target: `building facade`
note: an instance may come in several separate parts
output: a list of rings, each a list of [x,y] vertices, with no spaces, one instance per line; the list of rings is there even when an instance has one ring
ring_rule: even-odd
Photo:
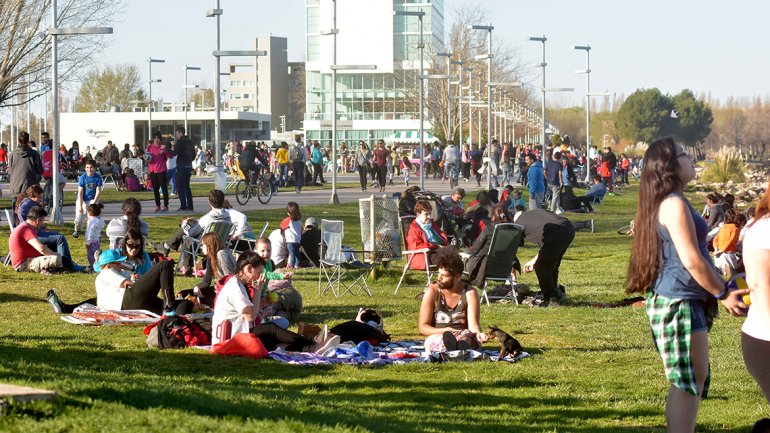
[[[418,42],[420,37],[418,17],[394,15],[394,11],[423,11],[423,36],[425,44],[425,70],[429,69],[432,54],[441,51],[444,45],[444,0],[336,0],[336,24],[337,30],[336,65],[376,65],[376,70],[337,71],[337,142],[364,140],[368,142],[388,137],[396,133],[419,130],[419,114],[418,77],[420,68]],[[305,26],[306,30],[306,109],[303,126],[308,139],[321,141],[323,145],[331,143],[332,97],[332,73],[330,67],[334,62],[334,37],[319,34],[333,28],[334,0],[306,0]],[[426,131],[432,127],[427,119],[423,125]]]

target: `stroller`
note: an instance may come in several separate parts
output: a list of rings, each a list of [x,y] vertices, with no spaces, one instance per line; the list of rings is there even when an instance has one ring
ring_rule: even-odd
[[[452,213],[446,208],[441,197],[429,191],[418,191],[414,193],[415,200],[425,200],[431,203],[432,208],[431,217],[440,227],[442,231],[446,234],[449,239],[449,245],[460,246],[462,237],[459,232],[459,228]]]

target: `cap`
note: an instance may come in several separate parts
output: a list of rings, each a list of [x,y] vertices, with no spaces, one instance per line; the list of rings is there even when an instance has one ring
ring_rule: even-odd
[[[318,227],[317,221],[315,217],[309,217],[311,218],[307,218],[304,225],[304,228],[309,228],[307,227],[316,228]]]
[[[128,258],[119,251],[121,250],[113,249],[109,249],[104,251],[100,254],[97,262],[94,267],[95,272],[100,272],[103,266],[112,263],[125,261]]]

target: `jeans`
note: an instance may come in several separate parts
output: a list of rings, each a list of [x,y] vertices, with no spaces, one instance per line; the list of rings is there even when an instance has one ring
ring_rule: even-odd
[[[62,256],[62,266],[68,270],[72,270],[74,266],[74,262],[72,260],[68,242],[65,236],[56,232],[49,232],[40,230],[37,234],[37,239],[46,247]]]
[[[193,210],[193,198],[191,190],[190,181],[192,174],[192,166],[183,166],[178,168],[176,174],[176,187],[180,202],[180,207],[187,210]]]
[[[290,164],[286,163],[284,164],[280,164],[279,167],[279,182],[281,186],[285,186],[288,180],[288,175],[289,165]]]
[[[549,208],[550,212],[555,212],[559,209],[560,205],[560,195],[561,185],[553,185],[549,184],[548,187],[551,193],[551,200]]]
[[[380,165],[376,166],[377,170],[377,177],[380,187],[381,188],[385,188],[386,184],[387,170],[387,165],[378,166]]]
[[[305,162],[292,162],[293,175],[295,184],[295,189],[298,193],[302,188],[304,186],[305,174]]]
[[[535,193],[530,193],[529,204],[529,209],[540,209],[542,203],[544,199],[544,192],[539,192]]]
[[[362,189],[362,190],[366,190],[367,186],[367,166],[358,165],[357,169],[359,176],[360,185]]]
[[[288,242],[286,243],[289,255],[288,264],[289,267],[299,267],[300,255],[300,248],[301,244],[299,242],[293,243]]]
[[[122,309],[145,309],[157,313],[161,313],[164,308],[169,309],[175,297],[174,290],[174,262],[164,260],[152,266],[152,268],[144,274],[129,288],[127,288],[124,294],[122,304]],[[163,300],[159,299],[156,294],[162,292]]]
[[[322,164],[318,163],[312,163],[313,169],[313,176],[312,183],[316,183],[316,180],[320,178],[320,183],[325,183],[325,181],[323,177],[323,168]]]
[[[162,172],[160,173],[150,173],[150,177],[153,190],[155,203],[157,207],[160,207],[160,197],[159,190],[161,190],[163,194],[163,202],[165,207],[168,207],[169,196],[168,195],[168,189],[167,172]]]
[[[167,170],[167,179],[169,180],[170,186],[170,190],[172,194],[176,194],[177,192],[177,184],[176,179],[177,167],[170,169]]]

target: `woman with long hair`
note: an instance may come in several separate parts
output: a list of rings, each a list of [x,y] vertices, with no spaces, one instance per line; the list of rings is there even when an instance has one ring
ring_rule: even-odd
[[[369,168],[372,162],[372,154],[368,148],[367,144],[363,141],[359,141],[359,148],[355,151],[354,160],[355,158],[356,170],[358,171],[361,190],[366,192],[367,186],[367,176]]]
[[[693,160],[672,138],[663,138],[652,143],[644,155],[645,163],[640,182],[638,205],[635,220],[635,234],[627,278],[627,293],[646,294],[647,312],[656,346],[663,360],[666,376],[670,383],[666,406],[666,419],[669,432],[694,432],[700,399],[707,395],[710,372],[708,342],[708,333],[718,309],[718,299],[732,315],[742,316],[746,307],[739,297],[747,290],[728,291],[725,283],[715,271],[707,247],[706,238],[708,231],[707,223],[683,195],[684,186],[696,177]]]
[[[770,260],[770,188],[765,193],[755,209],[753,221],[749,225],[743,243],[743,258],[746,271],[746,280],[751,293],[751,307],[742,328],[742,349],[745,364],[750,374],[755,378],[769,404],[770,402],[770,371],[767,367],[770,356],[770,268],[768,264]]]
[[[162,136],[159,131],[153,134],[153,140],[149,144],[146,151],[151,155],[148,165],[156,207],[155,212],[164,212],[168,211],[169,194],[168,193],[167,160],[173,156],[168,147],[161,143]],[[161,199],[160,192],[162,192],[163,204],[161,208]]]
[[[193,292],[207,305],[213,306],[215,294],[213,283],[225,276],[235,273],[236,260],[230,250],[224,247],[218,235],[210,232],[205,234],[201,239],[201,250],[207,260],[205,260],[205,274],[202,280],[193,288]]]

